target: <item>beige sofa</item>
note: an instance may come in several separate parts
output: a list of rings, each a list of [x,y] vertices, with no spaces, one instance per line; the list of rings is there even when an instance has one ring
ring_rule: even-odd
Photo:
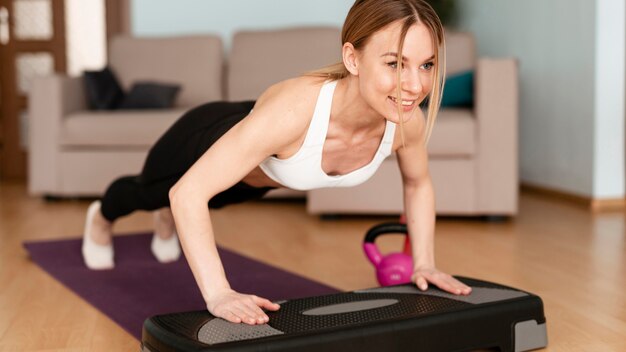
[[[182,88],[174,108],[166,110],[96,112],[87,110],[81,79],[57,75],[40,78],[34,82],[30,98],[29,189],[30,194],[59,197],[98,196],[115,177],[139,172],[148,149],[165,130],[188,108],[210,101],[255,99],[269,84],[340,60],[340,36],[338,28],[294,28],[271,31],[238,32],[233,38],[231,51],[225,55],[220,38],[212,36],[165,38],[114,38],[109,49],[109,63],[126,90],[136,80],[145,79],[180,84]],[[476,60],[473,38],[467,34],[449,34],[449,71],[453,73],[476,67],[476,106],[474,110],[443,110],[430,143],[431,169],[436,189],[437,209],[440,214],[511,215],[517,211],[517,83],[515,62],[511,60]],[[356,213],[400,213],[402,208],[401,184],[395,160],[390,157],[373,178],[364,184],[350,189],[317,190],[306,193],[309,212],[317,214]],[[294,191],[273,192],[279,196],[305,195]]]
[[[70,77],[59,75],[40,78],[34,81],[29,106],[30,127],[28,184],[30,193],[64,197],[100,195],[113,179],[122,175],[138,173],[148,150],[158,137],[187,109],[207,101],[223,99],[221,80],[223,50],[221,40],[216,37],[197,37],[169,39],[145,39],[117,38],[110,43],[109,62],[124,89],[128,90],[134,80],[146,78],[157,81],[179,83],[183,85],[173,109],[137,111],[88,111],[81,77]]]

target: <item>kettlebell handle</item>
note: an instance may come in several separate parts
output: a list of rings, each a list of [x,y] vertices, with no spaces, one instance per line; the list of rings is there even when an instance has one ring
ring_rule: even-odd
[[[374,242],[377,237],[384,234],[393,233],[398,233],[408,235],[408,230],[406,224],[394,223],[383,223],[372,228],[367,232],[363,244],[363,248],[366,255],[370,261],[377,267],[378,267],[383,259],[382,255],[377,247]]]
[[[406,224],[398,223],[384,223],[373,227],[366,233],[363,244],[363,248],[366,256],[376,269],[376,274],[378,281],[382,286],[386,286],[410,282],[413,265],[410,250],[410,242],[408,234],[408,228]],[[405,248],[404,252],[395,252],[383,256],[374,242],[380,236],[386,234],[400,234],[405,236]]]
[[[393,223],[383,223],[372,228],[367,232],[364,241],[366,243],[373,243],[378,236],[391,233],[395,233],[408,234],[407,224]]]

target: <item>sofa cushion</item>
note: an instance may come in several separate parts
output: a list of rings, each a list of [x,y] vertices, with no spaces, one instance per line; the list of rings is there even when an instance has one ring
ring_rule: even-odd
[[[167,110],[119,111],[83,111],[71,114],[63,120],[60,133],[60,144],[65,147],[95,147],[99,148],[118,147],[151,147],[156,141],[186,110],[182,109]]]
[[[280,81],[298,76],[304,73],[341,61],[341,29],[334,27],[305,27],[274,30],[254,31],[241,31],[234,34],[230,55],[227,82],[227,99],[233,101],[255,99],[271,85]]]
[[[197,35],[199,36],[163,38],[136,38],[123,36],[113,38],[110,43],[109,54],[109,62],[111,67],[115,72],[122,88],[128,91],[134,82],[147,80],[181,84],[180,94],[175,103],[175,107],[193,107],[209,101],[222,100],[223,49],[220,37],[213,35]]]
[[[467,71],[454,75],[448,76],[446,79],[445,86],[441,102],[441,107],[472,107],[474,102],[474,71]]]
[[[475,154],[476,150],[476,139],[477,137],[476,120],[471,109],[457,108],[443,108],[439,113],[428,145],[429,155],[432,157],[469,157]]]
[[[124,98],[125,95],[114,73],[108,66],[103,69],[98,71],[85,71],[83,77],[85,92],[90,109],[95,110],[112,110],[118,107]]]
[[[167,84],[155,82],[136,82],[133,85],[129,93],[127,94],[118,109],[162,109],[171,108],[180,89],[180,85],[172,84]]]
[[[448,76],[474,69],[476,65],[476,54],[475,41],[473,35],[467,32],[458,32],[446,30],[446,70]]]

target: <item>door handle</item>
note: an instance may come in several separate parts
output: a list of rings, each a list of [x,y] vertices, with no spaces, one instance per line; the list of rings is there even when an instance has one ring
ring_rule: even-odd
[[[5,7],[0,7],[0,44],[2,45],[6,45],[8,44],[10,39],[9,12],[7,8]]]

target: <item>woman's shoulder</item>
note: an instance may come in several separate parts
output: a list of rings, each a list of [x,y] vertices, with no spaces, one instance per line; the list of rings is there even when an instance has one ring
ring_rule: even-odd
[[[276,103],[291,110],[305,110],[315,105],[320,89],[324,82],[323,78],[310,76],[301,76],[281,81],[272,85],[261,95],[257,101],[257,105],[262,105],[268,103]]]
[[[290,129],[297,130],[306,129],[313,114],[319,93],[324,80],[316,77],[301,76],[279,82],[271,86],[259,97],[254,107],[254,112],[261,112],[270,120],[288,125]]]
[[[296,143],[302,139],[305,135],[314,111],[318,95],[324,80],[319,78],[303,76],[282,81],[270,86],[258,99],[255,104],[252,112],[247,119],[259,121],[260,125],[269,128],[287,138],[290,143]]]

